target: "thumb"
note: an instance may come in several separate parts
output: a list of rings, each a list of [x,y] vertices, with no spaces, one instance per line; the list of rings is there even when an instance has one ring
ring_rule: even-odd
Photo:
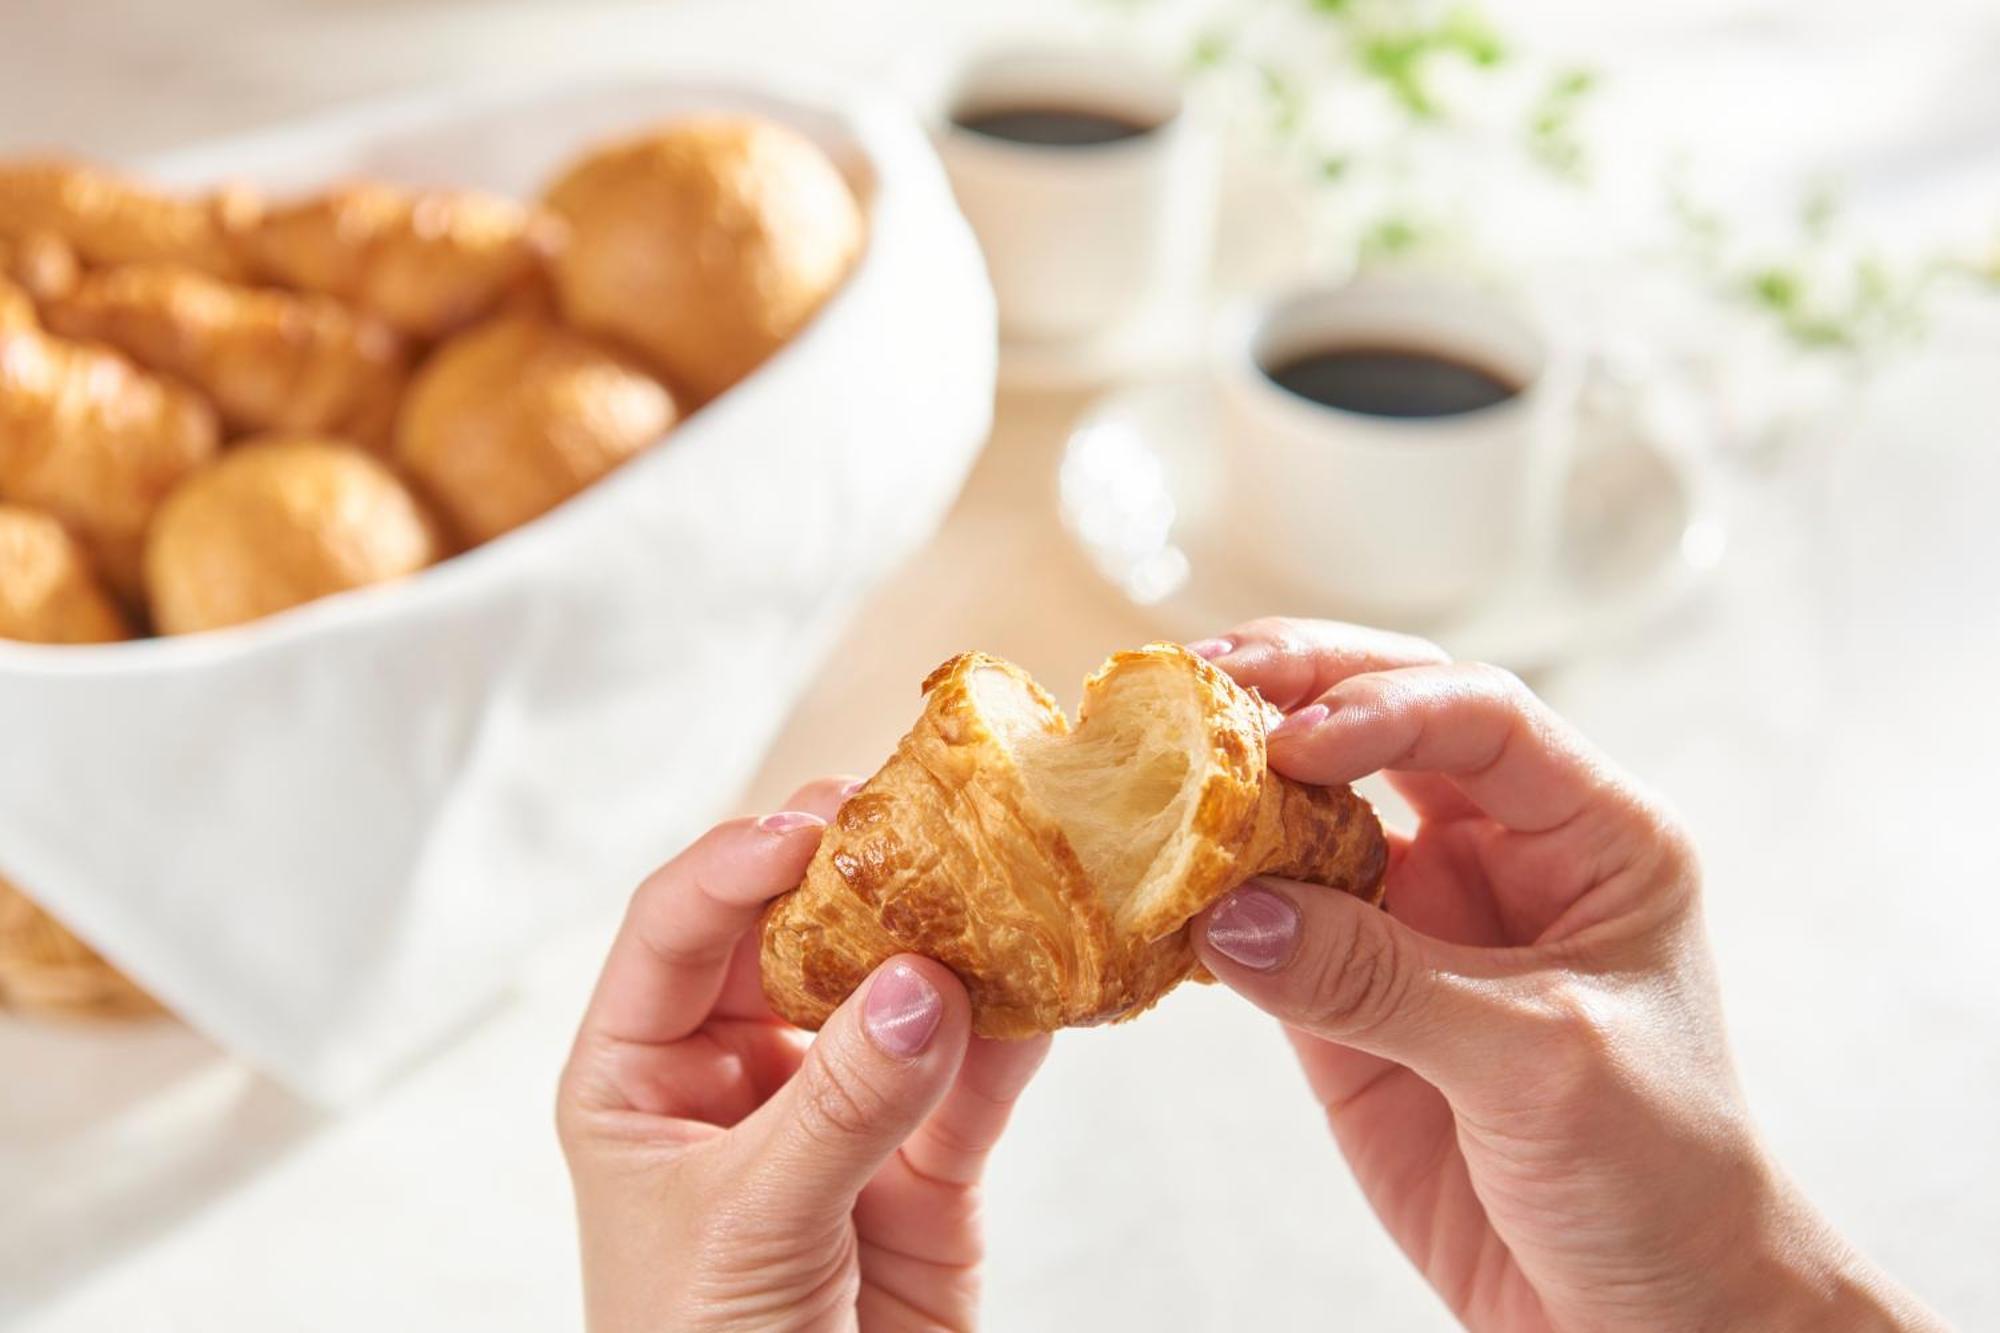
[[[860,1190],[936,1107],[954,1081],[969,1042],[969,1002],[962,985],[943,964],[910,954],[889,959],[827,1020],[796,1073],[777,1094],[738,1127],[752,1157],[753,1195],[787,1223],[847,1216]]]
[[[1490,952],[1449,944],[1415,932],[1380,909],[1350,895],[1317,885],[1260,877],[1248,881],[1194,920],[1190,935],[1201,961],[1225,984],[1294,1028],[1405,1065],[1433,1083],[1449,1082],[1497,1056],[1501,1027],[1492,1021],[1506,989]]]

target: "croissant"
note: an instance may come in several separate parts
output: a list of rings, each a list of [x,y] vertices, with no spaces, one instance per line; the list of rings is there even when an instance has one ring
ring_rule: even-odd
[[[84,550],[53,517],[21,506],[0,503],[0,639],[42,643],[97,643],[130,638],[131,631],[121,611],[100,584]]]
[[[333,440],[273,438],[245,442],[186,481],[163,504],[147,540],[144,565],[146,589],[156,628],[163,634],[183,634],[243,623],[328,595],[413,574],[433,562],[440,554],[433,526],[403,483],[374,455]]]
[[[238,246],[249,267],[264,281],[336,297],[419,339],[435,339],[466,325],[515,298],[530,295],[542,280],[553,223],[510,199],[469,191],[412,192],[377,183],[354,183],[281,208],[265,211],[242,231]]]
[[[968,988],[976,1034],[1002,1038],[1131,1018],[1190,976],[1206,979],[1188,940],[1187,921],[1246,878],[1262,872],[1319,883],[1378,902],[1387,848],[1374,811],[1350,790],[1299,785],[1266,770],[1264,736],[1278,714],[1206,661],[1175,644],[1118,653],[1087,681],[1075,729],[1047,694],[1019,667],[977,652],[954,657],[926,679],[924,713],[885,766],[841,806],[799,888],[775,901],[764,917],[760,952],[764,990],[777,1014],[814,1029],[885,959],[903,950],[926,954],[952,967]]]
[[[396,457],[451,522],[459,538],[477,545],[546,512],[658,440],[674,425],[679,411],[669,390],[625,357],[579,333],[531,316],[507,315],[482,324],[441,345],[414,381],[397,425]]]
[[[219,432],[213,412],[201,398],[177,384],[146,372],[113,351],[29,330],[0,331],[0,499],[40,509],[63,521],[87,545],[107,582],[128,599],[137,593],[140,550],[148,523],[161,500],[181,478],[216,452]]]
[[[177,264],[140,264],[96,272],[82,279],[72,293],[49,303],[44,316],[49,327],[62,335],[108,343],[151,369],[177,377],[208,396],[229,428],[238,433],[275,431],[335,434],[373,445],[385,444],[404,377],[404,354],[399,336],[381,321],[354,313],[332,298],[237,285]]]
[[[547,191],[546,203],[569,227],[569,238],[556,259],[556,284],[564,315],[578,326],[620,340],[647,356],[656,370],[704,402],[746,375],[803,326],[842,282],[863,245],[866,224],[848,184],[826,154],[803,134],[781,125],[742,117],[702,117],[595,150],[576,161]]]
[[[158,193],[96,166],[56,160],[41,160],[0,165],[0,237],[18,240],[33,233],[53,233],[68,242],[87,264],[106,265],[160,260],[177,262],[223,276],[241,276],[241,267],[230,242],[231,221],[248,211],[247,196],[237,192],[206,200],[181,198]]]

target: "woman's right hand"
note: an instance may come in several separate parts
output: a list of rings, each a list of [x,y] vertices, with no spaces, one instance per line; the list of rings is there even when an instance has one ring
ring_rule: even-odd
[[[1382,1221],[1455,1312],[1474,1329],[1936,1328],[1938,1320],[1842,1242],[1776,1167],[1752,1126],[1731,1065],[1700,907],[1699,867],[1684,831],[1514,678],[1493,668],[1455,663],[1424,642],[1327,622],[1262,620],[1195,648],[1290,715],[1268,742],[1271,767],[1306,783],[1348,783],[1383,770],[1420,819],[1413,837],[1393,836],[1384,912],[1313,885],[1253,880],[1212,908],[1192,931],[1202,959],[1218,978],[1285,1022],[1340,1147]]]

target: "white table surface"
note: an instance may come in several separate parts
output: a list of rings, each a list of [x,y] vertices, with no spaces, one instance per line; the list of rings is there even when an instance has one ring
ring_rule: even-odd
[[[2000,776],[2000,317],[1974,305],[1948,312],[1927,348],[1862,393],[1822,433],[1827,465],[1733,484],[1731,552],[1713,594],[1669,623],[1538,682],[1559,707],[1687,813],[1707,857],[1711,920],[1746,1084],[1775,1149],[1849,1235],[1965,1327],[2000,1326],[1990,1247],[2000,1228],[2000,971],[1989,939],[2000,926]],[[577,1302],[567,1190],[549,1126],[553,1079],[611,923],[595,919],[550,946],[508,1003],[461,1041],[347,1116],[322,1118],[179,1027],[80,1032],[0,1019],[0,1325],[42,1332],[575,1326]],[[1443,1310],[1379,1232],[1338,1162],[1275,1030],[1225,994],[1188,987],[1141,1024],[1064,1036],[992,1167],[990,1325],[1000,1329],[1440,1328]],[[755,7],[190,0],[14,0],[0,11],[0,149],[55,143],[121,157],[436,78],[634,62],[651,50],[768,51],[876,70],[966,17],[915,4]],[[1832,160],[2000,214],[2000,118],[1995,111],[2000,22],[1973,3],[1906,4],[1886,30],[1879,5],[1613,6],[1562,31],[1664,85],[1690,60],[1710,73],[1695,119],[1722,128],[1717,151],[1777,171]],[[937,545],[872,600],[742,802],[764,809],[805,775],[872,767],[914,715],[917,681],[936,660],[973,645],[1015,657],[1065,694],[1108,651],[1149,637],[1148,621],[1094,581],[1055,528],[1049,469],[1078,397],[1006,397],[989,452]],[[1508,7],[1532,31],[1551,6]],[[1774,87],[1786,112],[1755,114]]]

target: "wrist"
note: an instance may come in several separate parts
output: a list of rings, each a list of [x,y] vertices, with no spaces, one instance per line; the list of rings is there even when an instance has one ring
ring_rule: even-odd
[[[1745,1242],[1726,1263],[1726,1275],[1714,1288],[1724,1326],[1752,1326],[1780,1333],[1834,1328],[1860,1330],[1944,1330],[1944,1322],[1853,1248],[1774,1165],[1766,1163],[1764,1183],[1752,1205]]]

